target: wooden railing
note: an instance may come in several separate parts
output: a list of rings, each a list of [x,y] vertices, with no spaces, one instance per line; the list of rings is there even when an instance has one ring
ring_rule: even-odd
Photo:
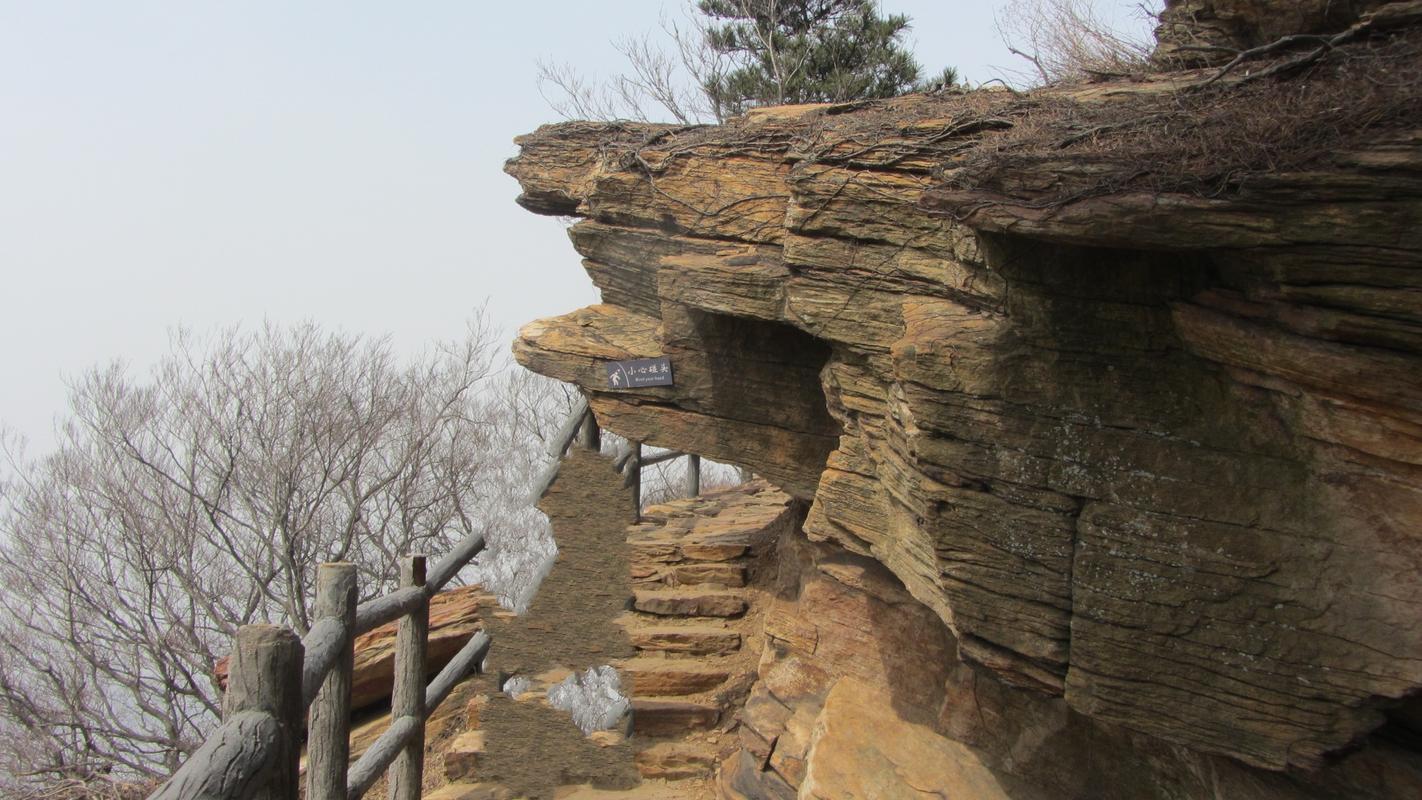
[[[276,625],[247,625],[238,630],[229,662],[222,724],[148,800],[296,800],[299,793],[299,762],[303,729],[307,741],[306,800],[359,800],[388,768],[391,800],[418,800],[422,781],[425,721],[463,677],[480,667],[491,645],[488,635],[478,632],[426,687],[425,682],[429,600],[484,548],[483,535],[473,534],[460,542],[427,573],[425,555],[410,555],[401,561],[399,589],[356,606],[356,568],[350,563],[325,563],[318,568],[314,622],[305,637]],[[355,637],[398,619],[390,727],[350,766],[349,762],[350,707]],[[584,399],[548,443],[552,462],[538,478],[531,501],[540,501],[556,478],[563,455],[578,439],[587,450],[600,451],[600,429]],[[641,442],[629,440],[615,453],[613,463],[633,492],[633,513],[640,520],[641,468],[685,456],[689,459],[687,493],[699,495],[700,457],[673,451],[643,458]]]
[[[599,451],[601,446],[600,430],[593,414],[586,401],[582,399],[549,443],[547,452],[551,460],[535,484],[529,503],[536,504],[549,491],[559,472],[562,457],[576,440],[588,450]],[[613,467],[624,476],[624,486],[631,488],[634,520],[640,521],[642,500],[641,485],[641,472],[642,468],[684,457],[688,459],[685,491],[688,498],[700,495],[701,456],[677,451],[667,451],[644,458],[640,441],[626,440],[614,454]]]
[[[401,587],[389,594],[356,606],[356,567],[347,563],[323,563],[318,570],[314,623],[304,638],[279,625],[249,625],[239,629],[228,665],[228,680],[223,702],[223,724],[149,800],[227,799],[296,800],[299,787],[299,760],[303,727],[307,733],[307,800],[358,800],[389,767],[392,800],[418,800],[422,781],[425,721],[461,679],[480,666],[491,644],[488,635],[478,632],[429,684],[425,684],[429,600],[484,547],[483,536],[475,533],[459,543],[426,574],[426,557],[417,554],[401,560]],[[350,701],[355,637],[398,619],[390,727],[353,765],[349,765]]]

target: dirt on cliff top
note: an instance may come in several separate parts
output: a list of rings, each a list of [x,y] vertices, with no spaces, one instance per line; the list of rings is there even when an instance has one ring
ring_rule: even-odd
[[[1230,198],[1246,193],[1251,177],[1329,167],[1340,153],[1355,151],[1386,135],[1422,128],[1422,0],[1383,5],[1344,30],[1330,35],[1295,35],[1236,53],[1223,66],[1146,74],[1024,92],[998,88],[911,95],[885,100],[756,109],[721,126],[683,126],[637,123],[566,123],[520,139],[525,154],[507,167],[517,176],[522,158],[548,169],[538,158],[539,143],[584,139],[609,166],[657,177],[681,158],[754,156],[780,158],[789,163],[922,172],[939,181],[922,203],[928,210],[965,220],[980,205],[1002,199],[1024,207],[1047,208],[1086,198],[1130,192],[1171,193],[1207,198]],[[529,192],[519,201],[538,213],[572,213],[577,201],[557,192]]]
[[[1018,96],[999,113],[1013,123],[945,164],[939,196],[952,192],[999,193],[1048,206],[1097,195],[1136,191],[1216,197],[1237,194],[1250,176],[1327,166],[1335,154],[1360,147],[1387,131],[1411,130],[1422,124],[1422,2],[1393,3],[1338,35],[1296,37],[1242,53],[1222,67],[1161,75],[1151,80],[1167,91],[1125,91],[1131,82],[1100,84],[1097,91],[1112,91],[1107,102],[1094,102],[1079,89]],[[1043,171],[1061,172],[1043,181]]]

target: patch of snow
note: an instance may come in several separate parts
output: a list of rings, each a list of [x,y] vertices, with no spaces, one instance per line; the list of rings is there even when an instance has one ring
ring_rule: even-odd
[[[548,691],[548,699],[551,706],[571,713],[573,722],[585,734],[614,727],[630,708],[630,701],[620,691],[620,678],[615,668],[605,665],[589,669],[581,674],[575,673]]]

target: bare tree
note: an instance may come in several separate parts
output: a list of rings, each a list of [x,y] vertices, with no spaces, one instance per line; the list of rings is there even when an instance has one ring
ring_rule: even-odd
[[[683,457],[651,465],[643,469],[641,480],[642,503],[644,507],[668,502],[686,497],[688,461]],[[703,493],[742,484],[750,479],[750,474],[740,468],[703,458],[700,462],[701,477],[700,488]],[[663,451],[649,449],[644,454],[645,459]]]
[[[667,120],[682,124],[722,122],[755,106],[881,98],[958,82],[956,71],[948,69],[924,82],[919,64],[899,40],[909,27],[909,18],[901,15],[880,16],[879,4],[872,0],[697,0],[683,4],[680,22],[664,14],[660,20],[661,36],[647,35],[614,41],[629,70],[604,80],[581,73],[571,65],[542,61],[538,65],[538,88],[553,109],[568,119],[604,119]]]
[[[1051,84],[1077,82],[1105,76],[1118,76],[1142,72],[1148,67],[1153,44],[1147,30],[1127,30],[1113,26],[1102,17],[1097,0],[1012,0],[1000,9],[996,18],[999,33],[1010,52],[1031,63],[1030,72],[1015,75],[1028,84]],[[1149,0],[1136,7],[1142,22],[1153,21],[1162,4],[1162,0]]]
[[[707,23],[695,17],[689,7],[681,23],[663,13],[658,26],[668,46],[661,45],[652,34],[624,37],[613,42],[614,48],[624,57],[629,71],[603,79],[583,74],[571,64],[538,60],[536,74],[539,91],[555,112],[568,119],[613,120],[622,119],[649,120],[661,117],[686,125],[723,120],[722,110],[715,106],[702,87],[714,84],[725,71],[725,62],[703,44],[707,35]]]
[[[530,490],[548,462],[548,444],[576,406],[579,396],[575,388],[518,367],[503,374],[484,394],[491,417],[500,421],[491,431],[490,450],[494,455],[495,472],[485,483],[489,488],[488,503],[495,509],[501,524],[491,527],[486,535],[487,545],[470,570],[469,579],[497,596],[503,606],[523,614],[554,561],[557,551],[548,519],[533,506]]]
[[[466,337],[402,365],[385,342],[300,328],[230,331],[205,339],[182,333],[146,383],[117,366],[92,371],[71,388],[72,413],[56,453],[31,461],[11,441],[0,493],[0,728],[0,765],[23,780],[85,782],[100,776],[139,777],[171,773],[219,717],[214,666],[238,626],[271,621],[307,630],[315,568],[322,561],[347,560],[358,564],[364,598],[387,591],[395,577],[395,558],[407,552],[439,553],[470,531],[483,530],[511,551],[539,531],[524,505],[534,463],[512,457],[530,448],[549,423],[524,416],[557,404],[523,397],[528,379],[497,371],[490,330],[476,319]]]

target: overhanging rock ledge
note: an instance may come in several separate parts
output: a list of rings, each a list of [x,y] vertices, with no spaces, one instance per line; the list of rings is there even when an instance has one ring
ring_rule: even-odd
[[[1343,141],[1329,157],[1293,170],[1241,175],[1217,193],[1131,184],[1132,165],[1063,148],[1052,160],[993,159],[1029,124],[1090,125],[1092,116],[1155,101],[1180,87],[1176,75],[1036,93],[975,92],[857,104],[763,109],[716,127],[573,123],[546,126],[518,140],[522,153],[507,164],[530,211],[581,217],[569,233],[605,302],[522,328],[514,352],[529,369],[581,386],[604,427],[634,438],[746,466],[810,505],[806,533],[882,563],[953,632],[962,659],[1031,694],[1060,698],[1074,715],[1269,770],[1317,769],[1386,722],[1408,730],[1406,700],[1422,688],[1422,233],[1422,129],[1406,123]],[[674,386],[625,391],[607,389],[602,362],[665,355],[674,363]]]

